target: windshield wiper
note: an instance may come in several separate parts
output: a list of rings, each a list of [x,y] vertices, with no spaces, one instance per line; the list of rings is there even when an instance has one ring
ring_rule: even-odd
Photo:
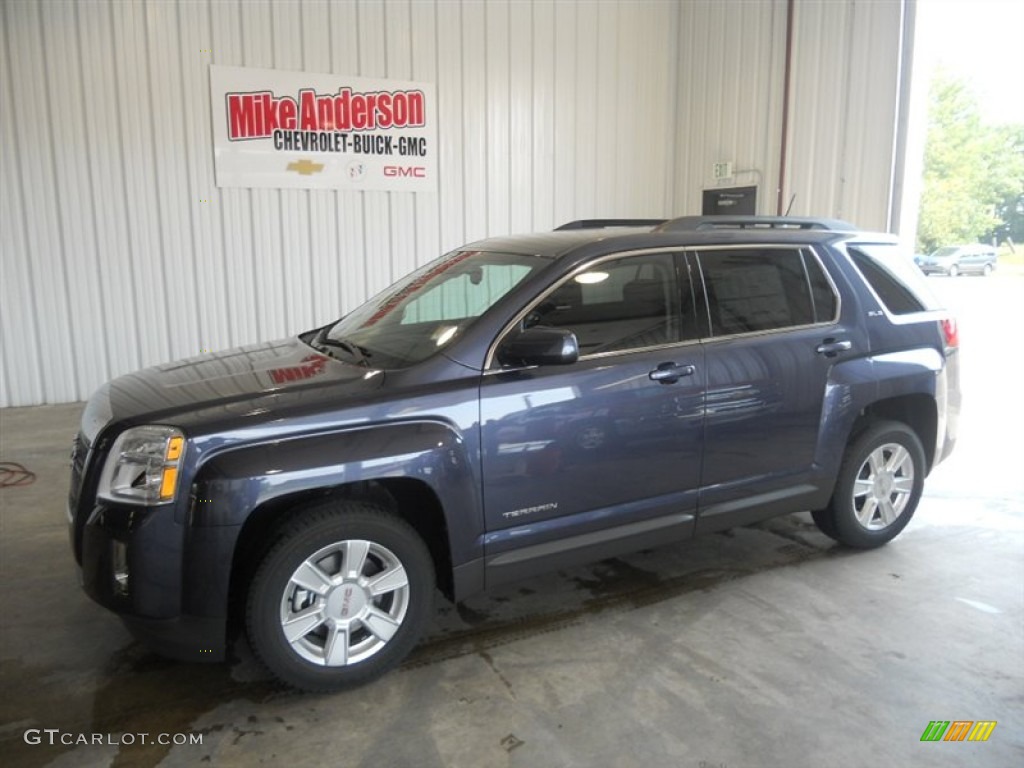
[[[327,334],[333,326],[333,324],[323,328],[317,335],[314,340],[315,345],[323,346],[342,349],[355,359],[356,364],[368,367],[369,365],[368,358],[373,355],[366,348],[349,341],[329,338]]]

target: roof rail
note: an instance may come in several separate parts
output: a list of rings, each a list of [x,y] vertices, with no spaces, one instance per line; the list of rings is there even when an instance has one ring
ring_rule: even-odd
[[[688,231],[726,229],[785,229],[818,230],[849,232],[859,231],[858,227],[848,222],[836,219],[780,216],[685,216],[669,220],[659,227],[657,231]]]
[[[589,229],[595,229],[617,227],[637,227],[644,226],[655,227],[666,223],[667,219],[584,219],[569,222],[558,227],[553,231]]]

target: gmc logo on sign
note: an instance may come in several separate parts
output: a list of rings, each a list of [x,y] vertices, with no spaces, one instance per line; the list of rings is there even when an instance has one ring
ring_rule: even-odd
[[[426,178],[426,168],[421,166],[398,166],[390,165],[384,167],[384,175],[387,177],[401,177],[422,178]]]

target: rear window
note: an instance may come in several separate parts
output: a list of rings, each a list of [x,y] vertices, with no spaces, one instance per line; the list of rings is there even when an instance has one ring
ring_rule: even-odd
[[[925,283],[925,278],[910,256],[898,246],[882,244],[859,244],[848,249],[851,260],[886,308],[892,315],[902,315],[942,308]]]

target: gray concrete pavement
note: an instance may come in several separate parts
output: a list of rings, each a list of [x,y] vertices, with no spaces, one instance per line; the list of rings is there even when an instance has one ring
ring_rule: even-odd
[[[115,619],[80,592],[63,522],[67,451],[81,405],[0,410],[0,460],[21,462],[39,475],[31,486],[0,490],[0,764],[7,766],[291,765],[528,767],[665,766],[746,768],[750,766],[1011,766],[1024,759],[1024,423],[1020,331],[1024,326],[1024,276],[998,276],[988,279],[932,279],[930,283],[960,315],[966,403],[960,443],[954,456],[932,474],[916,517],[895,543],[876,551],[851,554],[817,533],[806,514],[527,581],[453,607],[439,598],[436,625],[405,667],[366,689],[330,696],[298,695],[272,685],[241,642],[230,665],[188,665],[162,660],[133,642]],[[144,733],[202,735],[202,745],[121,745],[55,745],[25,743],[28,729],[60,729],[55,739]],[[919,738],[930,720],[995,720],[999,723],[986,743],[922,743]]]

